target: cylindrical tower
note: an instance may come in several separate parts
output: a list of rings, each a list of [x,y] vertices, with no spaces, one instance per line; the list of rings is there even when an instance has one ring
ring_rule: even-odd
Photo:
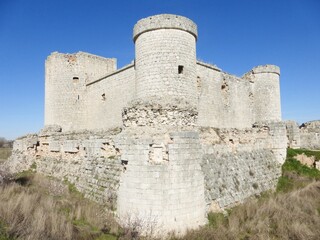
[[[266,65],[264,66],[259,66],[252,69],[253,79],[253,91],[254,99],[253,110],[255,122],[260,122],[281,121],[281,115],[280,92],[280,86],[279,82],[280,72],[280,67],[273,65]]]
[[[197,29],[196,24],[189,19],[181,16],[166,14],[161,14],[142,19],[135,24],[133,34],[133,39],[135,44],[136,89],[137,99],[156,99],[157,103],[161,103],[175,100],[180,101],[187,101],[193,107],[197,106],[196,77],[196,51]]]

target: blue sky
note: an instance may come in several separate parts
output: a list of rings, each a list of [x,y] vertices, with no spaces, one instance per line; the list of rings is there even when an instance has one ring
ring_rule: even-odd
[[[132,41],[132,28],[140,18],[162,13],[171,13],[185,16],[197,23],[199,34],[197,45],[197,55],[199,59],[215,64],[227,72],[240,76],[254,67],[263,64],[275,64],[281,67],[281,95],[283,120],[292,119],[301,123],[306,121],[320,119],[320,0],[314,0],[210,0],[120,0],[116,1],[98,0],[0,0],[0,136],[12,139],[28,133],[37,132],[43,127],[44,115],[44,61],[51,52],[73,53],[83,51],[107,57],[114,57],[118,59],[118,68],[128,63],[134,58],[134,45]]]

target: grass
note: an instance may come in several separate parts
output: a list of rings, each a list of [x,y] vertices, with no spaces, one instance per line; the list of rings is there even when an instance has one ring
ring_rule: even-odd
[[[117,224],[113,216],[101,206],[83,198],[83,195],[78,192],[74,185],[66,181],[62,182],[35,174],[31,169],[16,176],[16,182],[0,187],[0,240],[27,239],[79,239],[106,240],[153,239],[149,237],[137,236],[134,224],[123,229]],[[319,238],[320,234],[320,171],[305,166],[293,158],[298,154],[313,154],[317,157],[318,152],[288,149],[287,159],[282,168],[282,174],[277,186],[277,191],[264,193],[258,198],[252,198],[247,202],[231,209],[228,209],[227,214],[219,213],[208,213],[208,224],[196,230],[189,230],[183,237],[172,233],[166,238],[169,240],[185,240],[193,239],[204,240],[211,239],[228,240],[238,239],[242,240],[257,239],[271,239],[275,240],[304,239],[315,240]],[[143,222],[139,222],[137,226]]]
[[[287,156],[288,158],[292,158],[297,155],[300,154],[304,154],[309,157],[311,156],[315,156],[315,159],[319,161],[320,161],[320,151],[315,151],[304,149],[288,149],[287,152]]]
[[[229,210],[227,216],[220,213],[209,213],[208,218],[209,224],[197,230],[190,230],[182,237],[173,236],[170,240],[205,239],[219,239],[223,240],[240,239],[244,240],[251,239],[272,239],[276,240],[285,239],[307,239],[314,240],[319,239],[320,233],[320,171],[305,166],[293,158],[297,155],[303,153],[309,156],[314,156],[319,160],[319,152],[313,151],[288,149],[287,159],[282,168],[282,175],[278,183],[276,192],[272,193],[268,192],[264,194],[259,198],[252,199],[247,202]]]
[[[33,174],[30,172],[25,172],[16,177],[16,183],[11,183],[8,185],[0,186],[0,240],[11,239],[28,239],[32,240],[43,239],[103,239],[102,236],[106,239],[115,239],[118,237],[114,234],[118,232],[119,227],[111,213],[110,213],[102,206],[83,198],[82,196],[74,192],[74,188],[69,192],[69,187],[54,179],[50,179],[37,174]],[[22,185],[20,179],[24,177],[24,185]]]
[[[310,168],[302,164],[294,158],[299,154],[304,154],[308,156],[315,156],[316,160],[320,158],[320,152],[300,149],[287,149],[287,158],[285,162],[282,167],[282,175],[278,181],[277,190],[279,192],[288,192],[305,186],[311,182],[320,180],[320,171],[314,168]]]
[[[11,156],[12,148],[0,148],[0,163],[5,161],[6,160]]]

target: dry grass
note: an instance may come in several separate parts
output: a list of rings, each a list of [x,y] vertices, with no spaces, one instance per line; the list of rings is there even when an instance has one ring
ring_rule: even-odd
[[[47,239],[94,239],[103,235],[105,231],[112,230],[117,231],[118,226],[113,217],[105,211],[103,207],[99,205],[84,199],[78,194],[70,194],[67,187],[64,186],[54,180],[45,178],[37,175],[22,182],[28,187],[15,183],[0,187],[0,220],[5,229],[8,238],[28,240]],[[24,175],[23,178],[28,178]]]
[[[298,239],[319,239],[320,233],[320,182],[313,182],[304,188],[288,193],[283,193],[276,196],[258,200],[259,199],[252,200],[233,209],[228,217],[227,217],[216,226],[207,226],[195,231],[190,231],[184,236],[176,239],[231,239]]]
[[[142,228],[148,225],[153,226],[152,221],[128,218],[127,224],[121,229],[111,214],[105,211],[104,207],[84,199],[71,183],[66,185],[61,182],[38,175],[31,175],[27,172],[20,175],[16,182],[0,187],[0,240],[19,239],[85,239],[106,240],[153,239],[151,235],[143,237],[141,236]],[[314,169],[310,169],[295,161],[289,153],[288,158],[282,169],[283,175],[278,184],[278,192],[265,194],[259,198],[253,199],[230,210],[227,217],[220,213],[210,213],[209,218],[210,224],[197,230],[190,230],[183,236],[175,236],[173,232],[167,239],[174,240],[194,239],[205,240],[217,239],[222,240],[241,239],[245,240],[254,239],[292,240],[305,239],[311,240],[319,239],[320,233],[320,172]],[[152,228],[152,232],[157,230]]]
[[[6,160],[11,156],[12,148],[0,148],[0,163],[5,161]]]

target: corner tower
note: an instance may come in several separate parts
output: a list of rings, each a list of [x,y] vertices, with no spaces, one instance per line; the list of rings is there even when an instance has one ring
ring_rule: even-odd
[[[62,127],[62,131],[78,130],[87,128],[87,114],[86,87],[86,83],[96,79],[108,73],[116,70],[116,59],[109,59],[82,52],[71,54],[66,54],[55,52],[46,58],[45,69],[45,125],[58,125]]]
[[[162,14],[145,18],[138,21],[134,27],[133,36],[133,40],[135,44],[136,87],[136,94],[137,99],[156,99],[157,103],[161,104],[168,101],[179,102],[188,102],[192,107],[197,107],[196,78],[196,51],[197,27],[195,23],[186,17],[168,14]]]
[[[263,66],[258,66],[252,69],[248,76],[253,82],[253,94],[254,98],[253,109],[253,116],[255,122],[274,122],[281,121],[281,114],[280,91],[280,85],[279,81],[280,73],[280,67],[273,65],[265,65]]]

